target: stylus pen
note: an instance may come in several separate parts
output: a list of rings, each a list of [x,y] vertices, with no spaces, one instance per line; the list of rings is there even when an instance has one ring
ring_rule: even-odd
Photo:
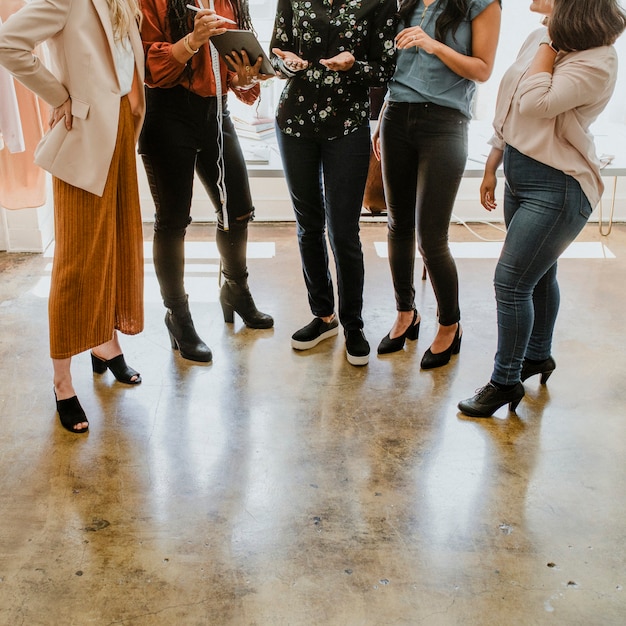
[[[238,24],[234,21],[230,19],[216,14],[215,16],[218,18],[231,24],[237,25]],[[198,12],[205,9],[203,9],[190,4],[188,4],[185,6],[191,10]]]

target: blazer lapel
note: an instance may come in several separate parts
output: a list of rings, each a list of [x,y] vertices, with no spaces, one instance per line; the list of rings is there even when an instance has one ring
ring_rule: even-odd
[[[108,4],[106,0],[91,0],[97,12],[108,42],[109,48],[109,57],[114,69],[114,73],[117,81],[117,73],[115,69],[115,62],[113,52],[115,45],[114,35],[111,20],[109,8]]]

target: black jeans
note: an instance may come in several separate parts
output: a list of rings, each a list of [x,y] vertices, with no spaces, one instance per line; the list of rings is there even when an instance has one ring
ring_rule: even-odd
[[[464,170],[467,157],[467,137],[469,120],[457,110],[428,103],[405,103],[389,102],[384,112],[381,127],[382,168],[386,201],[388,210],[388,237],[389,259],[398,311],[407,311],[415,308],[414,270],[416,229],[418,246],[429,275],[438,305],[439,323],[446,326],[457,323],[460,319],[457,269],[448,245],[448,231],[454,203]]]
[[[146,88],[146,117],[139,141],[139,151],[142,157],[156,210],[154,230],[153,251],[155,268],[165,306],[171,308],[185,300],[184,275],[184,240],[186,229],[191,221],[190,212],[195,171],[215,207],[218,221],[216,239],[225,278],[245,283],[247,276],[246,255],[247,225],[254,213],[250,192],[246,165],[224,98],[222,119],[223,133],[223,173],[226,193],[225,200],[229,229],[224,231],[224,217],[218,182],[221,173],[219,161],[217,111],[217,98],[198,96],[179,86],[167,89]]]
[[[336,264],[339,302],[339,318],[345,330],[357,330],[363,327],[362,313],[364,276],[364,264],[359,232],[359,222],[369,163],[370,135],[367,125],[345,136],[330,140],[295,137],[284,134],[277,128],[277,135],[287,182],[297,222],[297,232],[303,271],[311,312],[318,317],[330,316],[334,311],[334,291],[330,273],[325,231],[328,225],[328,237]]]

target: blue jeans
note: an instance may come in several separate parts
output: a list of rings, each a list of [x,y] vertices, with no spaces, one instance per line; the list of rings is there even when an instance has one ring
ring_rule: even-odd
[[[398,311],[407,311],[415,308],[414,267],[417,230],[417,242],[437,299],[439,323],[446,326],[457,323],[460,319],[457,269],[449,248],[448,237],[449,224],[457,192],[464,172],[468,147],[468,119],[457,110],[428,103],[389,102],[384,112],[381,127],[382,167],[386,201],[388,209],[388,240],[389,260]]]
[[[328,227],[328,237],[335,261],[339,302],[339,319],[346,330],[362,329],[363,325],[362,315],[364,274],[364,264],[359,232],[359,222],[369,163],[370,137],[369,126],[364,126],[346,136],[333,139],[292,137],[283,133],[277,128],[277,136],[287,183],[297,222],[297,234],[303,271],[311,312],[318,317],[330,316],[334,311],[334,293],[325,234]]]
[[[544,360],[550,356],[554,328],[558,311],[560,298],[557,280],[557,259],[581,231],[587,222],[592,209],[578,182],[563,172],[533,160],[507,145],[504,154],[504,168],[506,179],[504,202],[504,214],[507,232],[501,255],[496,268],[494,280],[497,304],[498,344],[492,381],[505,385],[519,383],[523,359]]]

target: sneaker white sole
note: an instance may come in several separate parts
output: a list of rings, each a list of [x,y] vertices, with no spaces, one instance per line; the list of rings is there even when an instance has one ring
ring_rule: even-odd
[[[339,331],[339,327],[337,326],[322,333],[317,337],[309,341],[300,341],[291,339],[291,345],[293,349],[298,350],[306,350],[310,349],[314,347],[324,340],[337,335]]]
[[[368,364],[369,360],[369,354],[364,356],[359,356],[351,355],[350,353],[346,352],[347,359],[350,364],[357,366],[363,366]]]

